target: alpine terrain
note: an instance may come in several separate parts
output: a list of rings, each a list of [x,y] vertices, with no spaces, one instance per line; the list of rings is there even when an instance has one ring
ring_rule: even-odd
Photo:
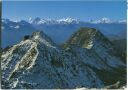
[[[126,65],[123,61],[121,57],[117,54],[117,50],[111,42],[98,30],[93,28],[81,28],[76,32],[62,45],[61,46],[57,44],[48,36],[42,31],[38,31],[31,34],[33,35],[25,35],[21,42],[10,47],[3,49],[1,58],[2,58],[1,64],[2,74],[2,80],[1,84],[3,89],[13,89],[11,88],[19,89],[17,88],[24,89],[63,89],[70,88],[68,89],[83,88],[121,88],[126,85]]]

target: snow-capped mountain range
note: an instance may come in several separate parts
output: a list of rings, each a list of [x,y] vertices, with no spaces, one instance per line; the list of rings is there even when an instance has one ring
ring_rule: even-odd
[[[121,84],[117,85],[114,85],[113,88],[118,88],[126,84],[126,71],[125,73],[126,66],[122,61],[120,57],[116,55],[116,51],[111,43],[101,32],[96,29],[92,28],[80,28],[78,31],[73,34],[65,44],[60,47],[49,37],[43,32],[42,31],[34,32],[32,35],[26,36],[17,44],[3,50],[1,59],[2,59],[1,65],[2,67],[2,88],[5,89],[59,89],[65,89],[86,88],[104,88],[109,85],[111,85],[118,82]]]
[[[98,24],[99,23],[126,23],[127,21],[123,19],[121,20],[110,20],[109,18],[105,18],[105,17],[98,20],[89,19],[91,20],[89,21],[83,21],[85,20],[82,21],[79,19],[69,17],[65,18],[57,19],[50,19],[52,18],[45,19],[37,17],[38,18],[31,18],[31,17],[27,20],[25,20],[31,24],[71,24],[76,23],[77,24],[81,22],[92,23]],[[6,19],[2,19],[2,22],[6,22],[10,21],[15,22],[21,22],[19,21],[21,20],[17,21]]]
[[[99,23],[126,23],[126,20],[113,21],[108,18],[102,18],[98,20],[82,21],[80,21],[80,19],[71,18],[71,17],[59,19],[42,19],[38,17],[34,19],[30,18],[29,18],[28,22],[32,24],[75,24],[73,23],[77,24],[81,22],[92,23],[98,24]]]
[[[78,23],[81,22],[77,19],[71,18],[65,18],[54,20],[56,19],[42,19],[37,17],[37,18],[34,19],[30,18],[29,18],[28,22],[32,24],[67,24]]]
[[[59,44],[61,44],[68,40],[71,35],[81,27],[92,27],[100,30],[103,34],[109,38],[113,37],[120,38],[124,38],[126,37],[125,32],[126,34],[126,22],[125,20],[117,21],[111,21],[111,20],[107,18],[103,18],[100,20],[90,20],[89,22],[83,21],[82,21],[78,19],[71,18],[69,17],[70,18],[55,19],[48,19],[34,18],[36,19],[29,18],[29,20],[11,21],[13,20],[7,19],[2,19],[2,47],[4,47],[15,44],[20,41],[23,36],[25,35],[29,35],[36,30],[39,30],[44,32],[49,36],[51,37],[53,41]]]
[[[90,23],[96,23],[94,24],[103,23],[126,23],[127,21],[125,20],[121,20],[113,21],[108,18],[102,18],[99,20],[91,20]]]

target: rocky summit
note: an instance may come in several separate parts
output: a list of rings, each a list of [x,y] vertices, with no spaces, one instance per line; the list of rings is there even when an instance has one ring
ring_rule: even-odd
[[[24,39],[18,44],[12,46],[3,50],[2,53],[1,59],[2,59],[1,63],[2,73],[2,88],[5,89],[13,89],[11,88],[20,89],[65,89],[70,88],[68,89],[83,88],[102,88],[107,87],[114,84],[118,82],[120,82],[120,84],[115,88],[123,87],[126,83],[126,74],[125,69],[126,71],[126,66],[122,61],[119,56],[116,55],[116,51],[114,48],[113,44],[101,33],[97,30],[92,28],[80,28],[77,32],[72,35],[70,39],[61,46],[59,46],[50,39],[45,33],[41,32],[35,32],[30,36],[25,36],[25,39]]]

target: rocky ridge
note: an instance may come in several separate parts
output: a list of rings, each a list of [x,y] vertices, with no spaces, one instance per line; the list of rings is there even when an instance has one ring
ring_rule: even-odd
[[[32,89],[53,88],[55,89],[60,88],[77,88],[81,87],[90,88],[102,88],[107,85],[110,85],[117,82],[118,80],[123,84],[123,80],[121,77],[126,74],[123,72],[118,75],[117,72],[124,70],[126,66],[120,59],[120,58],[116,56],[114,52],[110,51],[114,51],[112,45],[107,38],[104,37],[99,31],[92,28],[82,28],[72,36],[62,47],[62,48],[57,45],[46,35],[42,32],[36,32],[34,33],[26,39],[21,41],[20,43],[15,45],[10,48],[7,49],[2,52],[2,60],[1,64],[2,68],[2,88],[11,88]],[[102,77],[107,76],[109,80],[107,81]],[[116,75],[117,73],[117,77],[113,78],[113,76],[109,77],[109,75]],[[106,76],[105,72],[110,74]],[[121,70],[118,69],[122,66]]]

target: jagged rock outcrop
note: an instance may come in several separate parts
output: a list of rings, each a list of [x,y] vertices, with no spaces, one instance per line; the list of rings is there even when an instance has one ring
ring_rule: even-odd
[[[77,32],[64,46],[64,50],[58,46],[46,35],[42,32],[36,32],[34,33],[26,39],[21,41],[20,43],[13,46],[9,48],[2,52],[2,60],[1,64],[2,68],[2,88],[13,88],[28,89],[36,88],[34,89],[53,88],[55,89],[60,88],[77,88],[81,87],[90,88],[102,88],[106,85],[102,79],[101,76],[105,76],[103,75],[100,76],[98,71],[104,70],[114,72],[112,71],[116,69],[119,67],[125,67],[125,64],[122,63],[118,57],[114,56],[114,54],[109,53],[111,45],[108,41],[104,41],[104,39],[107,40],[98,31],[93,29],[89,29],[89,30],[86,28],[87,31],[83,31],[82,33]],[[89,38],[84,36],[86,35],[90,35]],[[104,57],[106,57],[106,60],[104,60]]]

